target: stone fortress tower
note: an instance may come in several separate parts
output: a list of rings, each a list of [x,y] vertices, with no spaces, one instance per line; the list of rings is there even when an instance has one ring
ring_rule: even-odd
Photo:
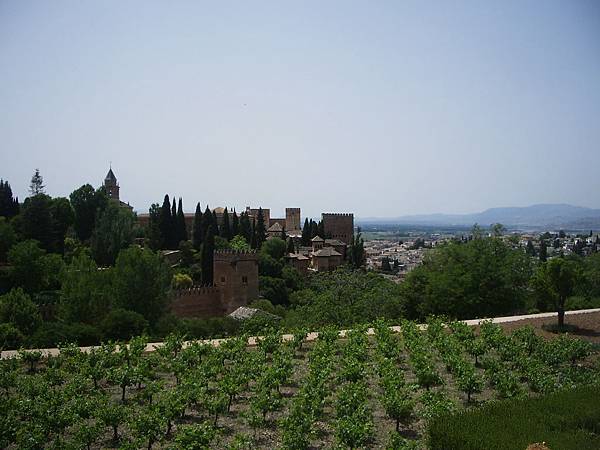
[[[285,211],[286,215],[285,226],[285,231],[293,231],[301,229],[301,208],[286,208]]]
[[[323,213],[322,218],[325,235],[329,238],[339,240],[346,244],[350,244],[354,233],[354,221],[352,213]]]
[[[250,251],[220,250],[214,252],[214,269],[213,284],[221,290],[222,294],[222,305],[227,315],[241,306],[245,306],[259,297],[258,268],[258,257],[255,251]]]
[[[214,252],[213,265],[213,286],[197,286],[187,289],[175,291],[170,307],[172,312],[178,317],[211,317],[227,315],[234,311],[241,306],[245,306],[259,298],[258,261],[258,256],[255,251],[218,250]]]

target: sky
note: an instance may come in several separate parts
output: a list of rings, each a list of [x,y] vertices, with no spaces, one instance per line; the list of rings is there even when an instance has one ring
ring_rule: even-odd
[[[597,208],[600,204],[600,11],[599,1],[294,1],[59,1],[0,0],[0,178],[7,179],[20,199],[26,197],[31,174],[39,167],[50,196],[66,196],[85,182],[99,187],[111,164],[120,183],[122,199],[144,213],[152,203],[161,203],[165,194],[183,198],[184,210],[193,211],[196,204],[242,208],[248,205],[271,208],[271,217],[283,216],[285,207],[301,207],[303,216],[317,217],[321,212],[354,212],[357,217],[387,217],[425,213],[468,213],[501,206],[523,206],[539,203],[566,203]]]

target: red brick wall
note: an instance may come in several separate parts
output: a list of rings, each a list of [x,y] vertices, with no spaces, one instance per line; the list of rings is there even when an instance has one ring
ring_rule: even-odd
[[[350,245],[354,230],[353,213],[323,213],[322,216],[324,230],[326,237],[339,240]]]
[[[179,317],[206,317],[223,316],[225,312],[223,307],[221,298],[222,294],[217,287],[195,287],[190,289],[176,291],[173,296],[170,307],[172,313]]]
[[[258,258],[256,252],[216,251],[214,255],[214,284],[221,289],[223,296],[223,306],[227,314],[235,310],[240,306],[244,306],[257,299],[259,295],[258,282]]]

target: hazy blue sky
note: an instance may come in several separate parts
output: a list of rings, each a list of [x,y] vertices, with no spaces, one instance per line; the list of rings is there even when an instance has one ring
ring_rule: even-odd
[[[122,198],[142,212],[167,193],[183,197],[185,210],[193,210],[197,201],[215,206],[261,205],[282,216],[284,206],[299,206],[310,216],[325,211],[350,211],[362,217],[435,212],[472,212],[495,206],[520,206],[544,202],[563,202],[600,208],[600,1],[593,1],[346,1],[214,1],[0,1],[0,178],[8,179],[18,195],[25,198],[31,173],[39,166],[51,196],[65,196],[86,182],[99,186],[111,161],[121,186]]]

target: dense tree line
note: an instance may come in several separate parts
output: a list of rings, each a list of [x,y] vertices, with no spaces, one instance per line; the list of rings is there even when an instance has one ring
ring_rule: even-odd
[[[410,272],[403,283],[398,285],[375,274],[364,271],[365,253],[360,229],[348,247],[348,264],[336,272],[303,276],[285,263],[285,254],[296,251],[296,243],[284,235],[267,239],[265,218],[261,208],[255,216],[224,209],[220,218],[215,211],[197,204],[191,229],[186,224],[182,200],[165,196],[162,205],[155,203],[150,208],[148,225],[140,230],[132,212],[109,199],[102,188],[96,189],[87,184],[73,191],[68,198],[52,198],[46,194],[41,174],[37,170],[31,180],[30,195],[21,205],[13,195],[8,181],[0,181],[0,347],[35,346],[52,346],[64,341],[91,344],[103,339],[124,339],[143,332],[159,337],[174,331],[183,331],[193,337],[205,337],[258,329],[264,325],[283,328],[314,327],[330,324],[349,326],[382,318],[394,320],[404,317],[421,321],[430,315],[445,315],[455,318],[488,317],[530,311],[558,311],[561,325],[567,309],[600,306],[600,253],[584,258],[577,255],[548,257],[545,241],[553,237],[546,236],[537,252],[528,244],[525,250],[503,236],[500,226],[487,239],[476,227],[470,237],[430,248],[422,265]],[[247,323],[242,326],[227,319],[177,319],[168,313],[168,290],[213,283],[213,252],[220,249],[258,250],[260,298],[254,305],[280,318]],[[324,236],[322,223],[306,219],[299,244],[308,244],[315,235]],[[166,262],[158,250],[180,249],[180,262],[174,269]],[[144,240],[145,248],[133,244],[136,237]]]

